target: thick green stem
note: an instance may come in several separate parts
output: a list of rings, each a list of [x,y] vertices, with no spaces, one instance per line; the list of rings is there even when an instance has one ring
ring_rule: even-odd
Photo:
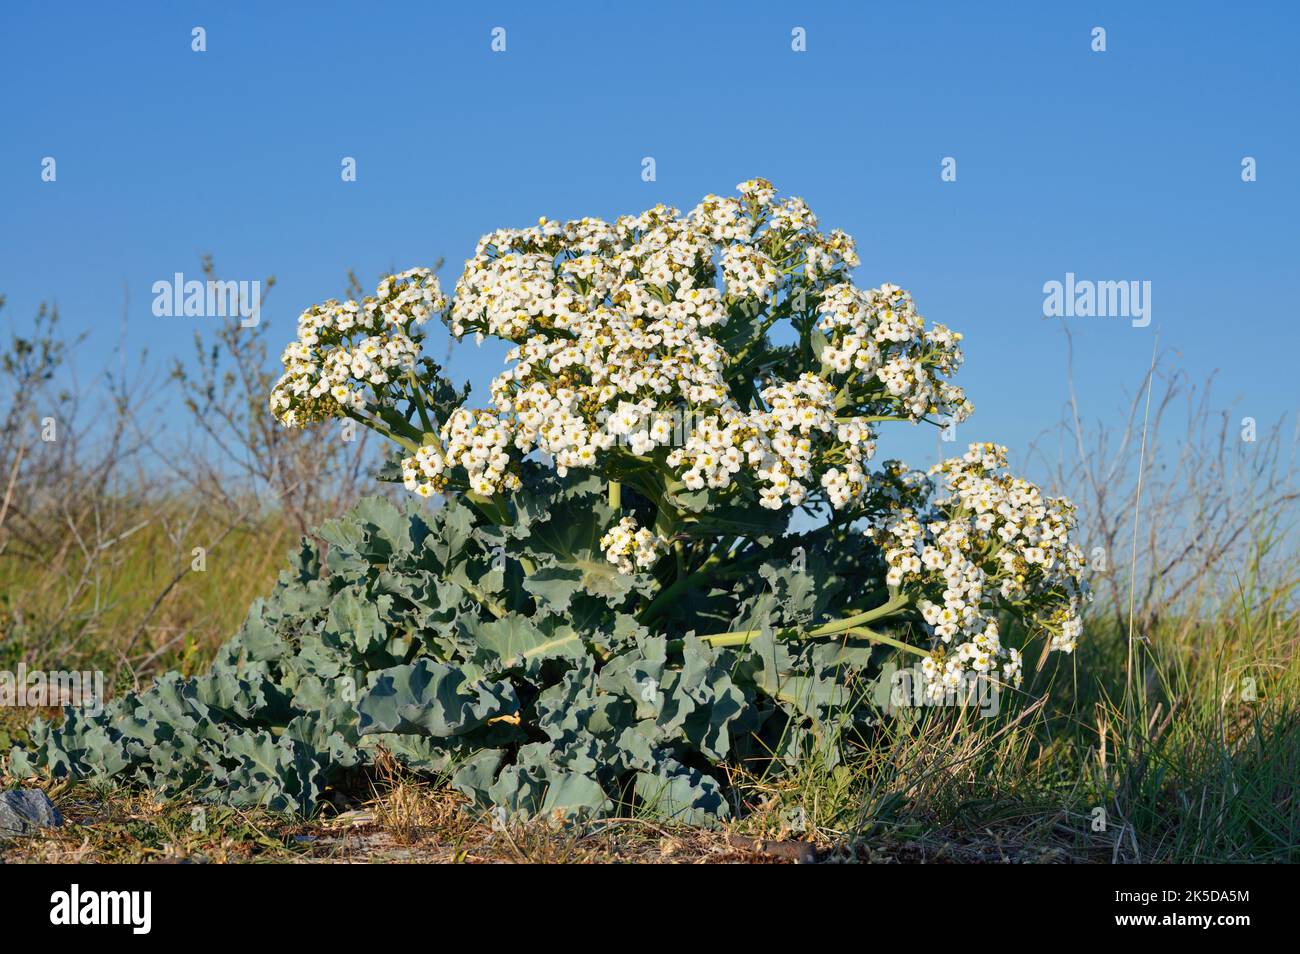
[[[832,623],[825,624],[811,631],[808,635],[813,636],[831,635],[851,629],[878,619],[896,614],[910,603],[910,598],[900,594],[879,607]]]
[[[380,407],[374,408],[375,413],[382,419],[393,433],[402,435],[413,441],[421,441],[424,433],[409,423],[404,417],[393,408]]]
[[[663,608],[692,587],[707,580],[713,567],[722,561],[722,556],[718,551],[709,556],[699,568],[688,576],[680,577],[658,594],[638,615],[638,621],[643,623],[655,617]]]
[[[466,491],[463,496],[495,526],[509,526],[512,522],[508,508],[500,498],[487,496],[470,491]]]
[[[509,613],[507,609],[491,599],[467,581],[458,581],[458,585],[472,598],[499,619],[504,617]]]
[[[842,635],[853,636],[895,648],[922,657],[930,656],[927,650],[864,627],[852,627],[842,631]],[[700,637],[714,647],[737,646],[744,645],[757,638],[761,631],[757,630],[751,630],[740,632]],[[669,641],[669,647],[679,649],[684,645],[682,641]],[[804,639],[813,638],[812,632],[796,634],[796,638]]]
[[[865,624],[897,613],[910,603],[910,598],[899,595],[879,607],[799,633],[792,630],[783,631],[801,638],[814,638],[858,631],[871,634],[870,638],[876,639],[917,651],[916,648],[865,629]],[[743,645],[760,635],[763,631],[755,629],[707,635],[700,638],[715,645]],[[924,656],[929,654],[919,650]]]
[[[608,503],[610,507],[616,511],[620,511],[622,506],[621,501],[621,482],[610,480],[608,488]]]
[[[413,371],[408,371],[406,377],[411,389],[414,401],[426,436],[434,431],[434,429],[425,404],[421,388]]]
[[[481,495],[471,491],[464,491],[464,497],[495,526],[508,526],[512,524],[512,520],[508,505],[500,498]],[[534,561],[522,554],[515,554],[511,556],[520,564],[526,576],[531,575],[537,571],[537,567]]]
[[[418,451],[420,445],[415,441],[396,433],[381,421],[349,410],[345,412],[347,416],[396,443],[413,453]]]
[[[894,638],[863,627],[856,627],[845,631],[846,635],[856,636],[896,648],[900,650],[926,659],[932,654],[923,647],[915,646]]]

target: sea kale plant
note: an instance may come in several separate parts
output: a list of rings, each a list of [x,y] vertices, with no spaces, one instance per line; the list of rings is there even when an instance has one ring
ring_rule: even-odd
[[[482,238],[449,300],[427,268],[385,277],[373,298],[314,306],[302,315],[269,404],[285,426],[350,417],[394,442],[388,474],[413,494],[404,511],[375,497],[323,528],[303,548],[205,677],[167,677],[89,717],[71,710],[61,726],[37,725],[32,748],[14,753],[16,770],[136,780],[166,793],[312,812],[326,792],[386,751],[415,770],[444,777],[485,808],[524,813],[642,812],[706,823],[739,808],[731,781],[735,766],[770,772],[811,757],[837,760],[846,741],[867,738],[880,662],[911,655],[931,702],[980,679],[1004,686],[1021,684],[1022,651],[1002,641],[1007,622],[1052,650],[1073,650],[1086,597],[1071,505],[1006,472],[1005,449],[982,443],[922,474],[893,461],[874,464],[878,428],[889,422],[948,424],[965,419],[972,407],[951,379],[961,363],[960,334],[922,320],[909,294],[892,285],[860,290],[849,275],[859,261],[848,234],[820,231],[809,207],[759,179],[740,184],[737,197],[708,196],[688,214],[663,206],[609,223],[592,218],[496,231]],[[474,406],[422,352],[423,328],[437,317],[457,336],[496,337],[513,345],[484,405]]]

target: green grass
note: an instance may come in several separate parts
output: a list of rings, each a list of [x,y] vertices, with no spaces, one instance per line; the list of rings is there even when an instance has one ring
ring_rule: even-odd
[[[1093,620],[1074,657],[1057,655],[991,718],[973,710],[933,709],[882,721],[871,738],[854,743],[838,766],[812,760],[785,776],[737,773],[747,813],[722,833],[675,830],[636,819],[566,831],[544,821],[501,832],[467,818],[458,797],[430,783],[406,778],[390,768],[341,801],[338,810],[361,809],[363,821],[350,824],[326,817],[306,822],[262,813],[210,808],[207,830],[194,833],[188,803],[157,804],[148,795],[64,785],[52,791],[71,821],[64,830],[0,848],[6,860],[146,860],[184,856],[219,861],[330,861],[362,857],[395,860],[768,860],[770,842],[812,841],[826,858],[885,861],[1284,862],[1300,861],[1300,618],[1295,603],[1296,584],[1265,586],[1253,577],[1242,583],[1235,598],[1159,620],[1135,643],[1131,670],[1126,633],[1115,621]],[[126,685],[169,667],[196,672],[240,622],[252,598],[269,590],[293,535],[267,519],[240,528],[209,554],[207,573],[185,573],[160,602],[142,631],[139,624],[177,570],[178,549],[156,525],[129,538],[57,626],[52,611],[60,580],[77,564],[71,555],[56,567],[0,557],[0,590],[5,596],[0,668],[24,657],[30,666],[106,669],[109,685]],[[19,738],[32,710],[0,709],[0,743]],[[218,529],[199,526],[195,538]]]
[[[1170,619],[1157,624],[1135,645],[1133,687],[1128,696],[1126,633],[1094,623],[1076,656],[1027,679],[1023,696],[986,719],[975,709],[930,710],[916,718],[885,721],[876,736],[838,767],[809,763],[792,778],[748,780],[761,811],[754,819],[773,835],[791,831],[791,819],[806,819],[807,830],[828,844],[906,843],[956,859],[1181,862],[1292,862],[1300,859],[1300,668],[1297,645],[1299,618],[1285,586],[1198,619]]]
[[[32,667],[105,671],[110,685],[119,679],[133,681],[173,667],[188,674],[203,667],[214,650],[236,630],[254,597],[268,593],[296,536],[274,516],[249,518],[231,528],[202,511],[191,521],[194,504],[177,499],[148,505],[124,503],[114,512],[115,525],[134,531],[102,546],[89,539],[89,527],[80,527],[79,541],[69,533],[56,534],[38,550],[11,543],[0,556],[0,668],[11,668],[21,659]],[[202,571],[192,568],[195,546],[207,550]]]

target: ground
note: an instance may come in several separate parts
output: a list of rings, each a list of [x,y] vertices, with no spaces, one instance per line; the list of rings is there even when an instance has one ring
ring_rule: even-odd
[[[348,801],[353,806],[309,821],[266,812],[161,801],[147,794],[99,793],[88,786],[57,784],[46,789],[66,818],[62,827],[0,843],[0,863],[82,863],[375,863],[437,862],[444,863],[846,863],[1063,863],[1105,859],[1106,847],[1098,844],[1092,859],[1065,840],[1044,841],[1038,824],[958,831],[949,826],[926,832],[885,830],[851,840],[828,830],[799,835],[761,812],[717,830],[667,825],[636,818],[615,818],[573,826],[546,819],[500,825],[467,810],[464,799],[446,789],[415,780],[390,779],[371,798]]]

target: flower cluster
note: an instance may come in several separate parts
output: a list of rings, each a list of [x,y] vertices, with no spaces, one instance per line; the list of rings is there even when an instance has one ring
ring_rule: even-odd
[[[961,363],[960,334],[936,324],[927,330],[908,293],[890,284],[864,291],[845,283],[831,288],[818,307],[818,328],[830,339],[820,358],[838,373],[875,377],[890,395],[902,405],[913,420],[946,407],[955,421],[968,417],[972,409],[961,390],[941,378],[955,372]]]
[[[875,421],[890,417],[912,420],[942,412],[961,420],[971,409],[962,392],[946,380],[960,365],[959,337],[939,326],[927,330],[907,295],[891,285],[863,293],[849,283],[847,271],[859,263],[851,237],[841,232],[820,233],[813,212],[798,198],[779,200],[770,182],[758,178],[738,185],[738,197],[708,196],[687,215],[663,205],[610,223],[588,218],[563,223],[544,218],[532,228],[499,230],[484,237],[464,269],[447,319],[454,335],[496,336],[514,343],[505,369],[491,384],[492,408],[449,418],[438,435],[403,465],[409,487],[441,490],[462,465],[465,479],[483,494],[511,488],[518,460],[537,450],[548,455],[561,475],[574,468],[609,468],[610,456],[624,454],[659,468],[679,486],[725,496],[751,489],[763,507],[799,506],[816,495],[838,509],[860,500],[867,483],[864,467],[875,451]],[[775,349],[769,334],[781,322],[798,341],[784,361],[761,360]]]
[[[618,523],[601,537],[600,545],[608,561],[616,566],[621,573],[630,574],[636,569],[648,569],[654,566],[667,544],[666,540],[647,528],[638,528],[635,519],[631,517],[622,517]]]
[[[468,476],[469,490],[484,495],[493,494],[498,488],[517,489],[520,485],[518,476],[511,470],[511,462],[506,450],[510,435],[492,413],[459,408],[452,412],[443,431],[444,449],[440,452],[431,445],[421,446],[413,457],[406,458],[401,462],[404,487],[424,497],[430,496],[448,467],[459,466],[464,468]]]
[[[359,302],[331,300],[308,309],[298,318],[297,339],[286,347],[282,359],[285,371],[272,389],[270,408],[284,425],[302,427],[313,422],[358,412],[372,402],[379,404],[388,399],[393,382],[417,370],[421,337],[417,329],[447,305],[435,275],[426,268],[413,268],[399,274],[387,276],[379,284],[376,294]]]
[[[1067,500],[1045,497],[1034,484],[998,471],[1006,466],[1006,448],[988,444],[972,444],[966,454],[932,467],[931,478],[941,478],[944,495],[934,499],[928,513],[922,509],[927,488],[915,482],[900,495],[898,508],[872,520],[866,533],[881,547],[888,565],[886,584],[914,594],[916,605],[937,644],[923,667],[932,697],[957,688],[971,675],[997,677],[1017,686],[1022,674],[1018,651],[1002,646],[997,618],[999,607],[1016,607],[1051,635],[1050,649],[1071,652],[1081,631],[1080,610],[1089,593],[1083,580],[1083,553],[1071,540],[1075,519],[1072,505]]]

